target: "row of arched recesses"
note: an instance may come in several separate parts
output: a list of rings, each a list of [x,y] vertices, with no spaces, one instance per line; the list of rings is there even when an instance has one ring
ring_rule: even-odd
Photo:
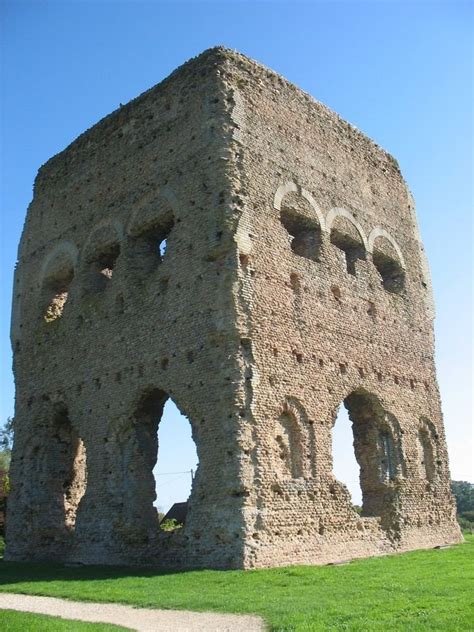
[[[125,515],[132,515],[143,524],[138,526],[158,532],[157,489],[160,508],[166,510],[175,501],[187,501],[191,485],[190,471],[196,472],[197,454],[189,420],[183,415],[165,392],[159,389],[149,389],[139,397],[124,430],[117,429],[117,435],[112,442],[109,436],[104,438],[102,455],[97,453],[97,443],[93,446],[96,461],[104,462],[112,445],[119,443],[118,450],[121,455],[111,455],[118,469],[109,471],[109,476],[114,477],[114,486],[120,485],[120,503],[126,504]],[[40,499],[41,511],[40,520],[59,536],[75,531],[77,518],[87,521],[87,515],[79,511],[81,502],[86,496],[88,481],[87,453],[89,448],[72,421],[66,403],[46,404],[44,411],[44,416],[39,432],[30,440],[30,447],[26,452],[26,466],[34,478],[32,485],[40,491],[34,498]],[[162,448],[166,455],[157,468],[159,446],[158,433],[162,441]]]
[[[39,285],[40,289],[40,302],[44,320],[49,323],[61,317],[75,278],[79,275],[81,290],[86,294],[102,293],[111,282],[120,259],[124,252],[124,244],[127,243],[127,271],[134,275],[138,281],[150,275],[163,261],[172,237],[172,232],[175,222],[173,209],[167,200],[157,200],[139,209],[133,216],[125,234],[120,223],[115,220],[102,223],[91,231],[81,252],[70,242],[64,242],[58,245],[46,258],[41,269]]]
[[[386,509],[387,499],[395,481],[404,479],[407,475],[407,465],[402,446],[402,432],[395,416],[385,410],[377,396],[359,388],[346,397],[336,418],[333,430],[333,472],[337,479],[346,483],[353,496],[354,505],[360,505],[362,516],[380,516]],[[307,416],[303,407],[295,399],[289,398],[285,403],[282,411],[274,423],[270,466],[277,480],[284,480],[315,477],[318,469],[315,428],[313,422]],[[432,423],[422,417],[416,434],[417,445],[416,468],[409,473],[427,481],[433,481],[437,474],[436,465],[437,435]],[[349,418],[352,423],[352,430],[349,424]]]
[[[380,227],[375,227],[367,238],[362,228],[353,215],[344,208],[332,208],[325,218],[311,194],[294,183],[288,183],[279,188],[275,197],[274,206],[280,214],[280,219],[289,236],[291,249],[297,255],[317,262],[321,260],[325,232],[329,235],[329,242],[343,253],[346,271],[349,275],[357,276],[357,260],[367,260],[367,253],[371,254],[373,263],[380,276],[382,286],[390,293],[401,293],[405,286],[405,263],[399,246],[390,234]]]

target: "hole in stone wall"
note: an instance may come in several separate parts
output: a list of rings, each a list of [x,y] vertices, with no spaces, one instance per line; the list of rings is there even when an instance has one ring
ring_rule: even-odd
[[[332,226],[330,236],[331,243],[344,253],[347,272],[356,277],[356,264],[357,260],[366,260],[366,254],[364,245],[360,236],[354,225],[346,217],[337,217]]]
[[[117,260],[120,253],[120,246],[117,242],[109,244],[94,254],[89,257],[90,272],[88,282],[88,290],[94,292],[102,291],[108,286],[112,279]]]
[[[366,516],[379,516],[388,510],[389,496],[388,491],[392,482],[403,474],[404,466],[400,442],[400,431],[398,423],[394,416],[384,410],[377,397],[360,389],[350,394],[344,401],[344,405],[352,422],[352,433],[355,458],[358,464],[360,473],[359,478],[362,495],[362,508],[361,515]],[[351,462],[347,453],[350,440],[347,434],[347,423],[346,421],[345,442],[341,449],[341,438],[337,439],[337,451],[343,453],[349,466]],[[352,462],[350,484],[352,487],[351,492],[357,494],[357,488],[355,484],[353,461]],[[340,412],[339,420],[346,417]],[[337,468],[341,467],[338,461]]]
[[[96,260],[99,270],[100,274],[108,280],[112,279],[115,264],[120,252],[120,248],[118,244],[114,244],[114,245],[102,252]]]
[[[176,502],[181,504],[178,508],[180,515],[178,522],[184,522],[193,479],[196,474],[198,465],[197,449],[192,437],[192,429],[190,421],[182,414],[166,392],[154,389],[144,394],[140,401],[135,414],[135,438],[138,450],[135,469],[135,473],[141,489],[138,508],[138,512],[156,521],[156,512],[166,514]]]
[[[362,493],[360,485],[360,468],[355,456],[353,444],[353,436],[352,427],[347,410],[342,404],[337,414],[332,436],[333,446],[333,473],[338,480],[345,484],[351,494],[352,502],[357,511],[361,513],[362,507]]]
[[[157,241],[158,247],[159,260],[161,261],[165,254],[167,249],[167,238],[165,238],[160,241],[159,237]]]
[[[67,264],[51,272],[44,281],[42,291],[42,303],[46,306],[44,312],[44,320],[48,323],[52,322],[58,319],[62,316],[65,305],[68,298],[69,289],[74,276],[74,270],[71,264]]]
[[[321,245],[321,230],[319,224],[313,219],[299,214],[294,209],[286,208],[281,211],[280,218],[283,225],[291,237],[291,248],[294,253],[302,257],[315,261],[319,261]]]
[[[161,218],[148,223],[139,230],[135,230],[134,245],[134,256],[131,265],[139,272],[146,274],[150,273],[162,263],[169,252],[171,243],[170,238],[171,232],[174,226],[174,218],[172,213],[168,212]]]
[[[373,261],[376,268],[380,275],[384,289],[389,292],[398,294],[403,291],[405,284],[405,274],[398,260],[392,258],[378,250],[374,250],[373,255]]]
[[[198,468],[198,458],[196,446],[192,437],[191,426],[190,422],[179,410],[172,400],[168,399],[164,407],[162,418],[159,425],[159,447],[157,464],[153,471],[156,485],[156,499],[155,504],[160,512],[166,513],[175,503],[187,502],[191,492],[192,482]],[[175,447],[179,445],[179,451]]]
[[[341,292],[339,287],[335,286],[331,286],[331,291],[334,298],[339,302],[341,301]]]
[[[249,256],[245,254],[241,253],[239,255],[239,261],[242,268],[244,270],[246,269],[249,263]]]

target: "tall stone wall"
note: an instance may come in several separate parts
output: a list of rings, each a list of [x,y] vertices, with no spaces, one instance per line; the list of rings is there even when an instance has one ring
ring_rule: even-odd
[[[323,562],[460,541],[450,490],[448,463],[434,366],[431,287],[411,199],[394,159],[347,123],[276,74],[237,53],[213,48],[174,72],[168,79],[100,122],[40,169],[20,246],[16,277],[12,334],[17,392],[11,495],[7,528],[8,559],[54,559],[92,563],[152,563],[181,567],[205,566],[224,568]],[[185,528],[169,533],[159,532],[155,515],[153,469],[158,454],[157,431],[164,403],[170,396],[190,422],[199,457]],[[340,404],[347,406],[353,423],[355,454],[360,466],[364,505],[362,517],[353,510],[348,489],[332,475],[332,428]]]

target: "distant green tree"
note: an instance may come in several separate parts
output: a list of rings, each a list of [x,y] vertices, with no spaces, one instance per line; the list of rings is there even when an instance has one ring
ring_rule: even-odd
[[[8,418],[4,426],[0,430],[0,468],[4,471],[8,471],[9,469],[11,457],[11,451],[13,443],[14,429],[14,423],[12,418]]]
[[[467,512],[474,511],[474,484],[466,481],[451,481],[451,489],[456,501],[457,513],[460,514]]]

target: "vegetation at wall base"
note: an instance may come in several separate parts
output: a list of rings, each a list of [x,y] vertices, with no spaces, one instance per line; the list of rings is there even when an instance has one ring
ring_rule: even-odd
[[[302,566],[250,571],[219,571],[161,572],[151,568],[83,567],[68,568],[60,565],[38,564],[0,563],[0,591],[53,596],[85,601],[119,602],[142,607],[257,614],[262,616],[274,631],[355,630],[425,631],[430,630],[456,631],[471,630],[474,617],[471,588],[474,571],[474,536],[468,535],[464,544],[438,550],[425,550],[390,556],[358,560],[342,566]]]

